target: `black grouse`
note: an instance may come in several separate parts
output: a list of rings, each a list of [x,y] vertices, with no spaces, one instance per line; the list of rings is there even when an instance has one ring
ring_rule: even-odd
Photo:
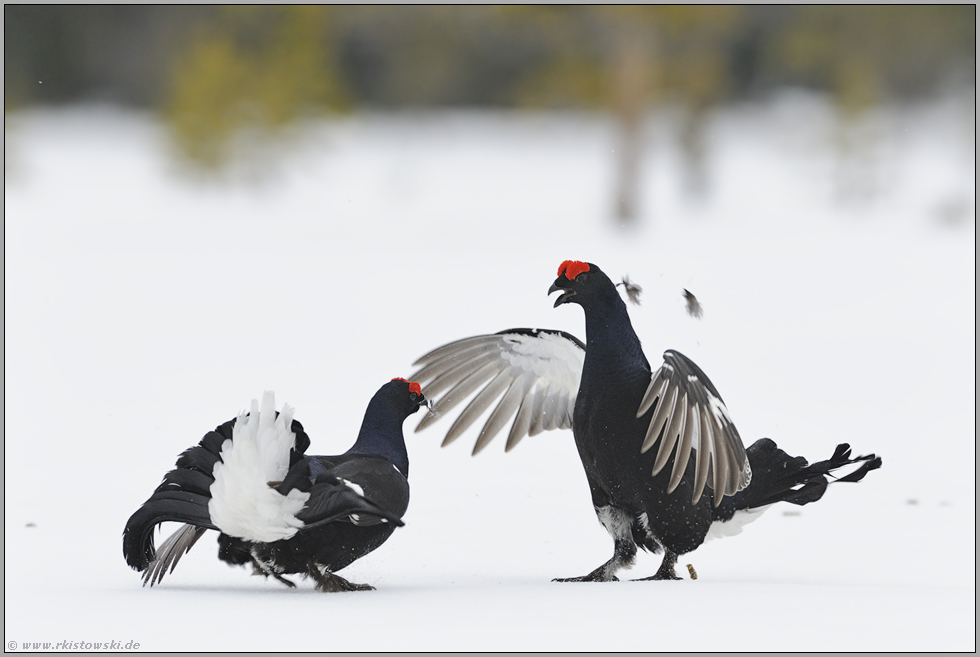
[[[473,453],[478,453],[514,417],[505,448],[509,451],[524,437],[546,430],[571,428],[588,481],[596,514],[615,542],[613,558],[589,574],[556,581],[612,581],[619,569],[632,567],[638,548],[664,554],[662,564],[651,580],[678,579],[674,567],[678,556],[696,549],[710,536],[733,535],[770,505],[781,500],[799,505],[819,500],[828,486],[826,476],[844,465],[861,463],[854,471],[836,481],[858,481],[882,463],[874,454],[851,458],[848,444],[839,444],[830,460],[809,464],[803,457],[790,457],[766,437],[745,449],[720,394],[699,367],[678,351],[666,350],[662,366],[652,369],[631,324],[625,305],[612,281],[595,264],[565,260],[549,293],[561,292],[554,305],[578,303],[585,311],[587,344],[562,331],[539,329],[511,329],[456,341],[429,352],[415,363],[423,367],[412,376],[430,399],[447,390],[417,427],[420,431],[486,384],[463,410],[448,431],[443,446],[456,439],[499,398],[477,438]]]
[[[335,573],[382,545],[401,522],[409,503],[408,460],[402,429],[405,419],[427,403],[418,383],[398,378],[382,386],[369,403],[355,444],[339,456],[304,456],[311,441],[287,405],[276,413],[273,393],[266,392],[260,405],[254,399],[249,414],[242,414],[207,433],[198,445],[186,450],[150,498],[130,517],[123,534],[123,552],[128,565],[143,574],[144,585],[159,582],[209,528],[219,531],[219,559],[234,565],[251,564],[256,575],[272,576],[290,587],[296,586],[283,575],[296,574],[311,577],[320,591],[372,590],[370,585],[352,583]],[[152,537],[156,526],[165,521],[186,522],[155,551]]]

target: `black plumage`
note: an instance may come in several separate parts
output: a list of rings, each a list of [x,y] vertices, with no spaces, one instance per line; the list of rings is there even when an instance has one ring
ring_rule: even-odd
[[[128,565],[143,574],[144,584],[157,584],[209,529],[219,531],[219,559],[233,565],[252,565],[255,573],[273,577],[292,587],[285,575],[296,574],[311,577],[321,591],[371,590],[371,586],[351,583],[335,573],[380,546],[402,522],[409,503],[408,460],[402,429],[403,421],[427,402],[417,383],[395,379],[381,387],[367,407],[357,440],[349,450],[338,456],[305,456],[310,440],[299,421],[282,419],[278,437],[288,444],[288,453],[280,450],[282,463],[251,462],[252,469],[232,462],[242,456],[235,441],[251,440],[246,436],[250,413],[228,421],[206,434],[199,444],[183,452],[152,496],[130,517],[123,534],[123,552]],[[252,491],[263,500],[266,511],[228,493],[250,483],[246,474],[258,476],[270,469],[285,473],[278,481],[256,481]],[[155,551],[153,539],[154,528],[166,520],[185,523]],[[262,439],[260,418],[256,418],[261,458],[270,459],[270,439]],[[268,392],[261,414],[270,413],[275,406]],[[271,532],[282,537],[270,540]],[[244,424],[236,434],[236,423]],[[268,508],[277,509],[270,517]]]
[[[596,515],[615,541],[613,558],[587,575],[558,581],[614,581],[617,570],[632,566],[638,548],[664,554],[662,565],[650,579],[678,579],[673,568],[678,556],[700,547],[711,530],[719,535],[738,533],[742,524],[776,501],[806,504],[821,498],[833,470],[853,463],[860,466],[837,481],[858,481],[882,463],[874,454],[851,458],[849,445],[840,444],[831,459],[809,465],[803,457],[791,457],[766,438],[745,449],[719,392],[699,367],[677,351],[667,350],[660,368],[651,368],[633,329],[625,305],[611,280],[592,263],[565,261],[548,293],[561,292],[554,306],[577,302],[585,311],[587,343],[563,332],[539,329],[513,329],[452,342],[430,352],[416,362],[423,367],[413,375],[430,399],[445,391],[416,429],[420,430],[480,389],[449,430],[443,445],[457,439],[487,408],[497,403],[477,439],[473,454],[482,450],[513,416],[506,449],[514,447],[524,436],[555,428],[571,428],[590,487]]]

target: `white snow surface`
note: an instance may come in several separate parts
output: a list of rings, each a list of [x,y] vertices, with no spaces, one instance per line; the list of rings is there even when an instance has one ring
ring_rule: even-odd
[[[367,114],[304,125],[289,136],[290,149],[266,151],[258,164],[215,179],[197,179],[174,164],[164,129],[153,117],[103,106],[7,114],[5,132],[5,642],[12,653],[60,642],[138,642],[141,650],[919,651],[976,649],[975,394],[975,140],[973,105],[951,102],[875,112],[862,128],[869,147],[845,152],[833,112],[819,99],[797,95],[717,113],[708,124],[707,194],[698,200],[684,193],[685,171],[669,113],[651,118],[645,144],[641,221],[623,230],[612,220],[616,126],[604,115],[483,113]],[[382,547],[340,573],[377,591],[322,595],[303,579],[295,590],[217,561],[214,532],[204,537],[160,586],[145,589],[121,556],[121,529],[183,452],[265,388],[289,400],[312,440],[311,454],[337,454],[351,446],[371,395],[393,377],[409,375],[416,357],[450,340],[515,327],[561,328],[585,339],[582,310],[569,304],[554,310],[546,292],[563,259],[584,259],[643,285],[643,305],[629,310],[652,363],[669,347],[690,356],[711,377],[746,443],[769,436],[790,454],[827,459],[839,441],[882,456],[885,465],[858,484],[834,484],[816,505],[777,505],[738,536],[708,543],[679,560],[678,574],[695,565],[697,581],[558,584],[550,579],[585,574],[609,559],[613,545],[595,515],[570,431],[542,432],[505,455],[501,437],[474,459],[468,454],[482,421],[458,442],[440,450],[450,418],[414,435],[421,412],[406,422],[412,496],[405,522]],[[660,557],[643,554],[623,579],[655,573]],[[695,292],[705,311],[700,321],[687,315],[682,288]],[[275,299],[277,312],[259,312],[255,299]]]

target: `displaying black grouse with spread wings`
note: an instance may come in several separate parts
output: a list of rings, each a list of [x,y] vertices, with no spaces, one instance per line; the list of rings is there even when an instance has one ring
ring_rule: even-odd
[[[209,528],[219,531],[219,559],[235,565],[251,564],[256,574],[271,576],[290,586],[295,586],[283,575],[298,574],[311,577],[321,591],[369,590],[374,587],[350,582],[334,573],[383,544],[401,522],[409,503],[408,458],[402,431],[403,421],[427,402],[417,383],[395,378],[380,389],[369,403],[357,440],[346,453],[336,456],[304,456],[311,442],[288,406],[277,414],[272,393],[265,393],[261,405],[253,400],[251,410],[207,433],[198,445],[185,451],[147,502],[129,520],[123,533],[123,552],[128,565],[143,574],[144,585],[158,583]],[[152,532],[162,521],[186,522],[155,551]]]
[[[665,351],[661,366],[652,369],[635,334],[624,303],[611,280],[593,263],[564,261],[549,292],[562,292],[554,304],[577,303],[585,310],[587,345],[565,332],[539,329],[512,329],[456,341],[433,350],[415,362],[423,367],[412,376],[431,400],[445,391],[416,429],[421,430],[480,389],[449,429],[443,446],[455,440],[490,406],[497,403],[477,438],[473,453],[479,452],[513,418],[506,445],[508,451],[525,436],[552,429],[572,429],[599,520],[615,540],[613,558],[587,575],[557,581],[611,581],[619,569],[633,565],[637,547],[665,555],[660,569],[650,579],[678,579],[673,568],[679,555],[695,550],[710,534],[732,535],[771,504],[782,500],[800,505],[819,500],[827,486],[826,474],[846,464],[862,464],[839,481],[858,481],[882,463],[875,455],[851,458],[848,444],[839,445],[830,459],[809,465],[803,457],[790,457],[767,438],[745,449],[719,392],[697,365],[675,350]]]

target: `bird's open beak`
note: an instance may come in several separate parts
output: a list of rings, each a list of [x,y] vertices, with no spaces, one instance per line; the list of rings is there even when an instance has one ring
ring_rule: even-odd
[[[420,396],[419,404],[419,408],[425,408],[427,415],[432,416],[438,416],[439,414],[435,407],[434,403],[431,399],[427,399],[423,396]]]
[[[575,296],[576,292],[573,290],[564,288],[559,286],[559,283],[562,282],[563,277],[559,277],[552,286],[548,290],[549,295],[557,291],[563,292],[564,293],[555,300],[554,307],[556,307],[564,303],[568,303],[571,297]]]
[[[414,398],[415,408],[410,411],[410,415],[416,412],[421,408],[426,408],[430,413],[432,406],[432,402],[425,397],[422,393],[418,393]]]

